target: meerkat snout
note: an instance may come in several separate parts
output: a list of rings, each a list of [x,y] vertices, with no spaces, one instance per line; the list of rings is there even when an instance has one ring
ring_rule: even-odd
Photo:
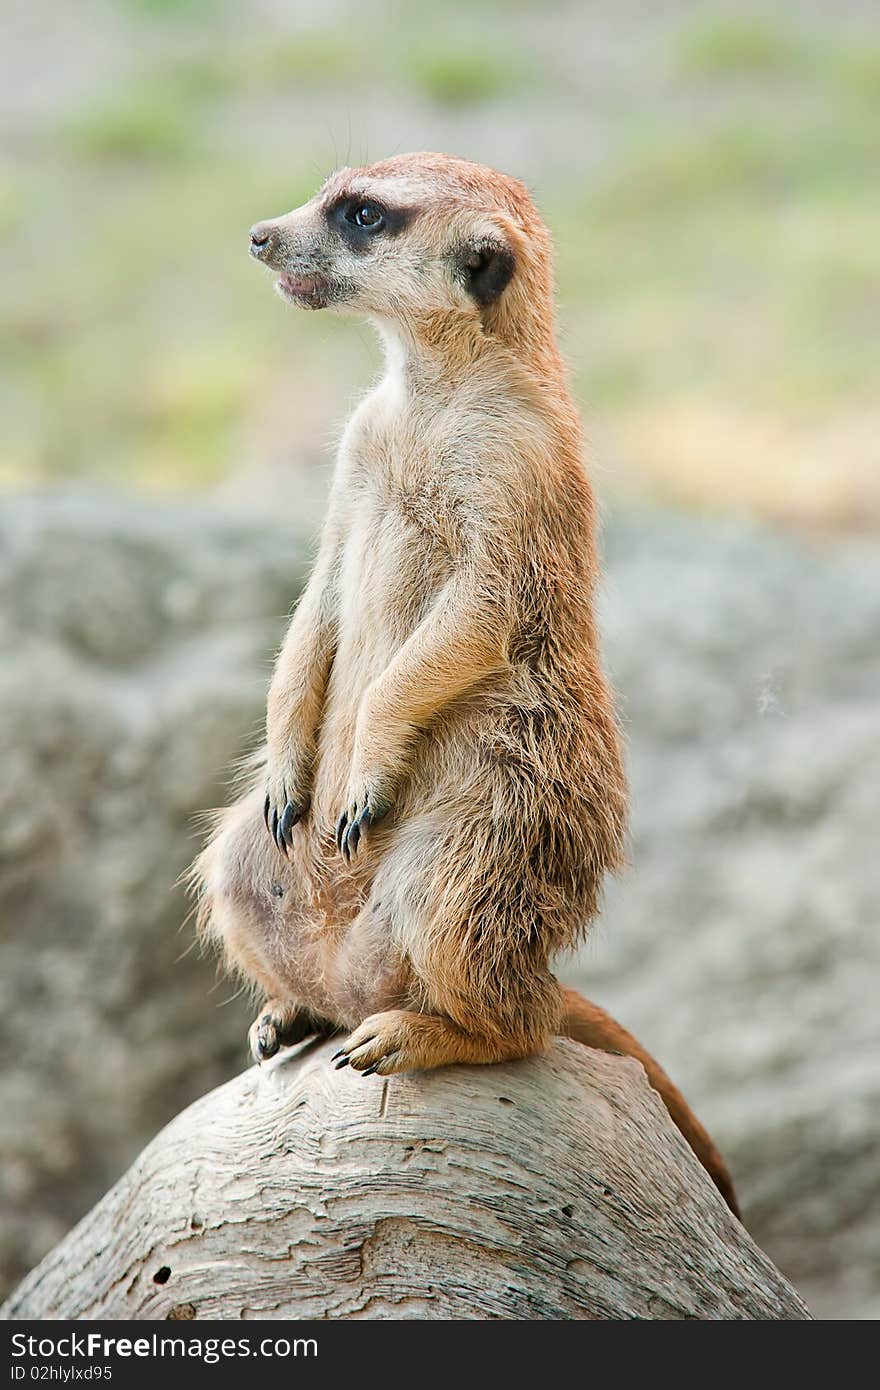
[[[262,221],[251,227],[249,234],[249,255],[274,271],[283,271],[290,268],[293,260],[301,260],[302,256],[298,254],[298,240],[295,228],[292,224],[294,215],[289,213],[286,217]]]
[[[251,256],[257,259],[262,259],[270,254],[273,232],[272,224],[266,223],[256,223],[249,231],[249,248]]]

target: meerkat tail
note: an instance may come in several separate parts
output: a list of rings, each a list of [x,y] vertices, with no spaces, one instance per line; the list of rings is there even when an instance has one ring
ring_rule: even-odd
[[[661,1097],[671,1118],[715,1184],[733,1214],[741,1219],[733,1182],[720,1153],[680,1092],[657,1062],[633,1036],[605,1011],[573,990],[563,989],[564,1011],[559,1033],[593,1048],[634,1057],[643,1065],[649,1082]]]

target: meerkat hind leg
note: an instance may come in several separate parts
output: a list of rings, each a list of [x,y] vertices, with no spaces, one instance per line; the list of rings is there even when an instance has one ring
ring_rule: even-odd
[[[248,1036],[249,1048],[254,1061],[260,1063],[276,1055],[281,1048],[293,1046],[311,1036],[327,1037],[338,1031],[338,1026],[327,1019],[320,1019],[297,1005],[275,998],[267,1000],[262,1010],[250,1028]]]

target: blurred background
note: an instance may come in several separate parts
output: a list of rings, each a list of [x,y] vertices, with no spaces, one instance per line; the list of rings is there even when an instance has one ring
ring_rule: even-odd
[[[79,1217],[173,1112],[244,1065],[248,1005],[193,951],[179,875],[198,848],[197,813],[227,797],[230,766],[258,734],[270,660],[312,552],[340,421],[380,361],[368,327],[288,309],[246,255],[248,225],[303,202],[330,169],[420,147],[458,153],[525,178],[555,233],[562,339],[586,422],[604,520],[606,649],[629,739],[635,804],[632,862],[589,946],[564,972],[616,1012],[666,1064],[730,1158],[750,1230],[823,1317],[880,1315],[880,1024],[877,1017],[880,739],[880,21],[868,1],[729,4],[690,0],[467,0],[439,5],[288,0],[33,0],[6,8],[0,59],[0,225],[5,328],[0,406],[0,1117],[3,1144],[0,1273],[7,1288]]]

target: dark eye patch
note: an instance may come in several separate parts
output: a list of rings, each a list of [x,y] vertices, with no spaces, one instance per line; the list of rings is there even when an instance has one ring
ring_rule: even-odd
[[[387,236],[396,236],[405,228],[412,218],[413,210],[404,208],[393,208],[372,198],[348,196],[338,200],[325,211],[329,226],[340,235],[349,248],[357,252],[366,252],[377,239]]]

